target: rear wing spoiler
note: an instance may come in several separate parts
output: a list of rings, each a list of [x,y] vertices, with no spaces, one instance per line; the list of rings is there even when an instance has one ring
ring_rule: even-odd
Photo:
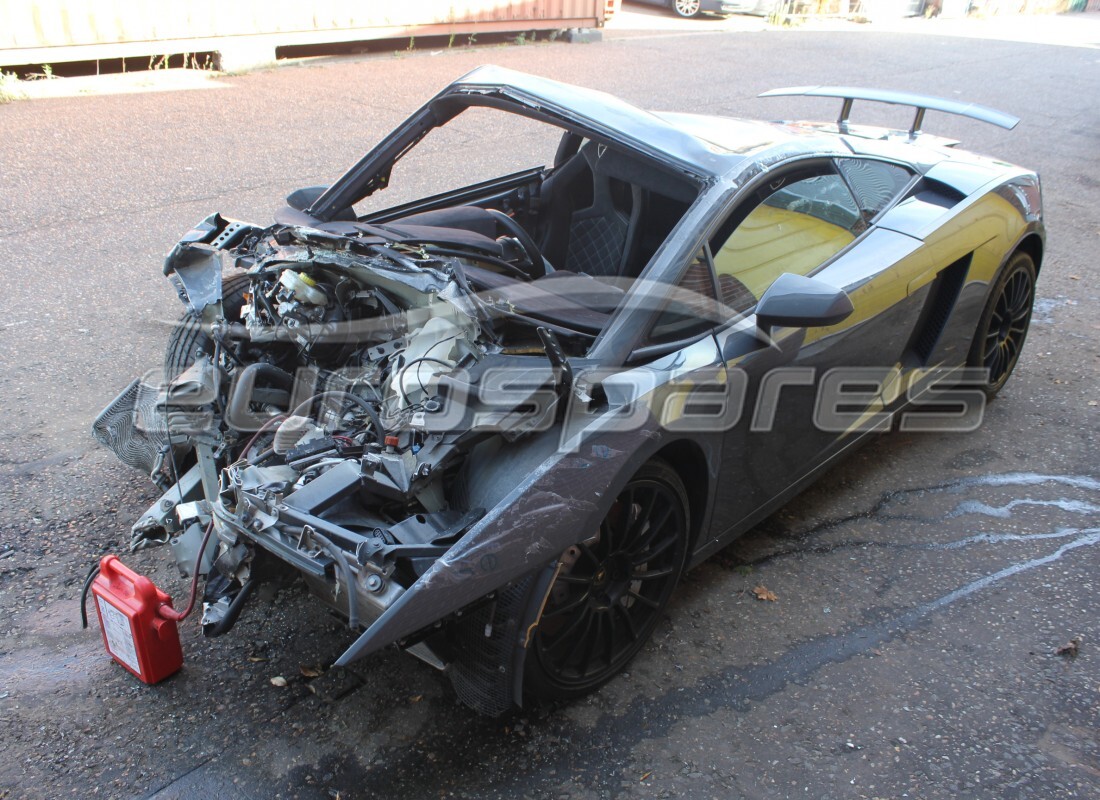
[[[931,110],[962,116],[999,126],[1011,130],[1020,122],[1018,118],[1003,112],[976,104],[905,92],[847,87],[807,86],[776,89],[762,93],[759,97],[794,96],[827,97],[840,98],[843,102],[837,123],[840,133],[848,133],[848,120],[855,100],[861,100],[914,107],[916,111],[913,122],[909,130],[909,137],[911,141],[920,134],[925,112]]]

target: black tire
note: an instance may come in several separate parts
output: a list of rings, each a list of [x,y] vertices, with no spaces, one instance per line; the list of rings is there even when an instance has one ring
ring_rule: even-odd
[[[199,353],[212,353],[213,344],[203,331],[200,322],[190,315],[185,313],[172,329],[166,347],[164,359],[164,375],[166,380],[171,380],[180,374],[194,363]],[[223,312],[227,321],[232,322],[239,321],[245,295],[251,283],[246,273],[234,273],[223,276]]]
[[[546,604],[530,642],[524,664],[524,697],[535,702],[576,698],[594,690],[618,674],[642,648],[660,620],[685,566],[690,519],[687,493],[677,473],[664,461],[654,460],[644,465],[620,492],[596,535],[567,551],[565,564],[547,595],[540,594],[531,601]]]
[[[994,283],[985,308],[980,318],[968,357],[967,366],[988,369],[987,383],[982,387],[989,400],[995,397],[1010,377],[1017,363],[1028,332],[1035,294],[1036,270],[1033,260],[1027,253],[1017,252],[1009,260]]]
[[[693,18],[698,16],[701,12],[701,2],[698,0],[671,0],[670,6],[677,15],[683,18]]]

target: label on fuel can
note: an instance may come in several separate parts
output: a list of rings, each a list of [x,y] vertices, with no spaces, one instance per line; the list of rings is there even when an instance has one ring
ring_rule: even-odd
[[[113,656],[137,673],[141,672],[135,645],[134,635],[129,618],[101,596],[96,596],[104,633],[108,648]]]

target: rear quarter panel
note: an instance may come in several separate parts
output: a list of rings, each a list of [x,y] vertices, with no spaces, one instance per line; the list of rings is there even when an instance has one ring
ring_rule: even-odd
[[[1001,268],[1027,235],[1043,235],[1038,180],[1034,174],[1022,174],[980,190],[954,209],[944,223],[926,235],[925,242],[932,264],[940,269],[972,253],[965,283],[932,358],[932,363],[960,364],[965,361],[991,286]]]

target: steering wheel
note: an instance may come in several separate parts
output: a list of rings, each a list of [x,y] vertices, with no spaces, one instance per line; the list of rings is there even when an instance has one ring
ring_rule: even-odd
[[[523,227],[511,217],[497,209],[485,209],[485,211],[495,219],[499,225],[518,241],[531,264],[531,278],[535,279],[545,275],[547,264],[539,249],[533,240]]]

